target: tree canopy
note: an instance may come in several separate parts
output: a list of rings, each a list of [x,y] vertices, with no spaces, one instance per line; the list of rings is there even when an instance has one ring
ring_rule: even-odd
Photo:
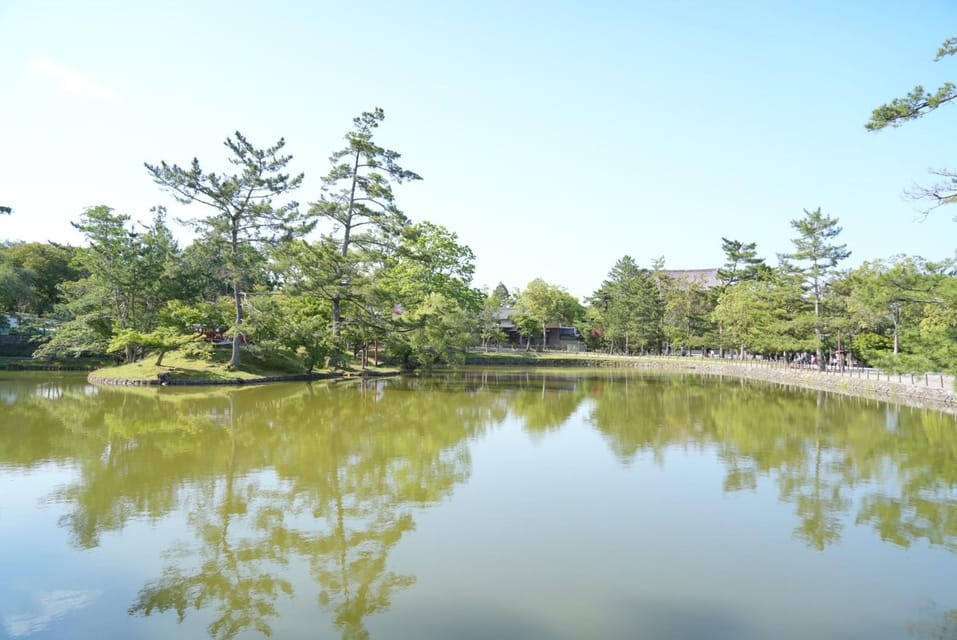
[[[332,308],[332,329],[336,339],[341,335],[343,319],[342,300],[357,297],[353,281],[361,268],[350,254],[354,248],[371,255],[367,260],[375,260],[377,254],[388,253],[390,246],[408,223],[408,219],[396,204],[391,183],[422,180],[419,175],[400,166],[400,153],[380,146],[373,141],[374,132],[385,118],[384,110],[377,108],[370,112],[365,112],[353,119],[354,129],[345,135],[346,146],[330,155],[332,167],[323,179],[323,190],[318,201],[311,205],[309,213],[320,222],[331,225],[331,229],[324,230],[325,247],[335,251],[326,261],[335,268],[334,287],[330,288]]]
[[[250,269],[247,253],[242,250],[244,246],[265,249],[281,240],[303,235],[313,226],[301,216],[295,200],[279,205],[273,203],[274,198],[290,193],[299,187],[304,176],[282,173],[293,156],[281,154],[286,142],[282,139],[266,149],[257,149],[238,130],[233,138],[227,138],[224,144],[230,152],[229,162],[240,169],[236,174],[220,174],[204,171],[196,157],[187,169],[161,161],[159,165],[144,164],[155,182],[184,204],[198,203],[215,210],[213,215],[193,221],[193,225],[208,243],[225,246],[226,269],[231,282],[235,309],[235,324],[233,328],[233,349],[230,365],[234,369],[240,366],[243,318],[242,293],[238,285]]]
[[[867,130],[876,132],[888,127],[898,127],[907,122],[920,118],[957,99],[957,85],[951,82],[947,82],[934,91],[928,91],[920,84],[902,98],[897,98],[874,109],[871,118],[864,126]],[[906,192],[908,197],[930,203],[925,213],[938,207],[957,202],[957,170],[947,169],[932,169],[930,173],[940,179],[936,183],[926,186],[918,186]],[[946,40],[937,51],[935,61],[957,54],[957,36]]]
[[[903,98],[897,98],[874,109],[870,120],[865,126],[868,131],[878,131],[887,127],[898,127],[905,123],[919,118],[953,101],[957,96],[957,87],[950,81],[933,91],[927,91],[922,85],[918,85]],[[934,59],[935,63],[957,53],[957,37],[953,37],[946,40],[939,48]]]
[[[617,260],[586,302],[587,309],[561,286],[539,278],[512,292],[501,282],[491,291],[474,288],[475,254],[453,229],[408,215],[398,207],[395,186],[422,178],[400,164],[401,156],[375,139],[386,115],[378,108],[356,117],[342,147],[333,153],[317,199],[304,214],[290,196],[302,184],[303,174],[289,174],[284,140],[260,150],[238,132],[225,142],[233,172],[209,172],[195,159],[184,167],[164,162],[145,165],[151,178],[179,202],[205,204],[205,214],[185,222],[197,235],[182,249],[175,240],[162,208],[152,209],[150,223],[103,205],[82,211],[75,224],[88,246],[76,248],[52,244],[0,242],[0,332],[19,332],[41,342],[37,356],[111,355],[124,360],[140,359],[152,350],[161,364],[166,349],[182,348],[203,359],[216,352],[211,345],[230,346],[230,366],[271,361],[303,371],[385,359],[408,368],[462,361],[467,349],[511,342],[513,346],[577,349],[582,336],[588,348],[629,355],[671,353],[758,355],[790,358],[813,351],[822,365],[849,352],[856,361],[898,371],[957,371],[957,279],[953,260],[934,262],[918,256],[876,257],[848,273],[842,268],[851,251],[840,240],[839,222],[818,208],[791,222],[793,249],[771,267],[753,242],[720,237],[724,261],[716,270],[666,270],[664,256],[643,263],[628,255]],[[920,90],[875,116],[874,122],[893,127],[949,103],[954,89],[947,85],[933,95]],[[952,55],[957,42],[948,40],[940,55]],[[205,347],[190,340],[200,334]]]

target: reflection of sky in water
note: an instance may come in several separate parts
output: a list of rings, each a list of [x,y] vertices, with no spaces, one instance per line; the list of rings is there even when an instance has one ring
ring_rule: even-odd
[[[62,618],[71,611],[77,610],[93,605],[102,593],[95,591],[82,591],[58,590],[44,594],[35,602],[35,610],[13,615],[4,614],[4,627],[8,635],[14,638],[26,636],[43,630],[53,622]]]

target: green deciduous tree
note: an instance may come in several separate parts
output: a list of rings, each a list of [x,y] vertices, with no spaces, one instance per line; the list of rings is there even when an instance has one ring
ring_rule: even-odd
[[[798,282],[784,274],[774,274],[770,277],[742,282],[725,290],[718,298],[713,313],[715,318],[723,328],[726,343],[737,348],[742,358],[746,351],[763,354],[802,351],[814,344],[800,338],[800,325],[795,326],[794,318],[805,305],[801,299],[801,289]]]
[[[168,327],[161,327],[155,331],[149,332],[143,332],[127,329],[117,331],[111,339],[107,347],[107,353],[127,353],[140,349],[154,351],[156,356],[154,366],[162,366],[163,357],[170,351],[201,339],[200,334],[180,334]]]
[[[457,234],[441,226],[426,221],[405,227],[400,237],[394,254],[376,276],[382,287],[389,289],[394,303],[403,306],[414,306],[433,293],[439,293],[454,301],[467,310],[477,313],[481,306],[481,293],[470,286],[474,271],[475,255],[468,246],[460,243]]]
[[[846,276],[841,283],[841,289],[847,301],[848,315],[856,328],[879,334],[891,333],[891,355],[898,355],[901,351],[902,334],[909,329],[915,329],[920,321],[924,305],[931,301],[934,284],[930,278],[924,261],[919,258],[900,256],[889,261],[866,262]]]
[[[503,284],[499,283],[491,294],[486,295],[478,319],[478,331],[482,346],[487,352],[489,344],[500,344],[506,341],[508,335],[501,329],[501,322],[511,305],[511,297],[507,289]]]
[[[400,233],[389,240],[391,247],[372,250],[354,248],[344,257],[336,241],[328,235],[315,242],[298,241],[290,244],[277,254],[277,264],[288,293],[318,298],[323,301],[326,321],[333,317],[336,304],[342,313],[338,338],[332,334],[330,344],[338,348],[349,342],[355,350],[364,349],[394,332],[407,335],[394,336],[390,341],[395,349],[414,332],[419,331],[436,316],[432,309],[438,306],[444,309],[453,304],[474,319],[479,313],[482,303],[481,293],[471,287],[475,256],[470,248],[460,243],[457,235],[438,225],[424,222],[416,224],[405,223]],[[472,325],[469,340],[474,339],[475,329]],[[408,348],[402,347],[402,353],[411,354]],[[435,295],[441,296],[441,305],[436,302]]]
[[[471,286],[475,256],[469,247],[460,243],[457,235],[442,226],[427,222],[404,227],[393,255],[387,257],[373,275],[373,308],[380,308],[379,318],[388,319],[391,326],[390,349],[405,360],[407,365],[415,364],[429,366],[439,361],[450,362],[462,360],[467,347],[472,345],[478,332],[478,318],[482,309],[482,293]]]
[[[584,311],[576,298],[556,285],[551,285],[540,279],[534,279],[516,297],[516,311],[515,322],[524,335],[528,336],[530,346],[530,339],[533,331],[539,331],[542,338],[542,347],[547,349],[547,329],[549,324],[572,324]]]
[[[924,315],[919,326],[918,342],[915,351],[920,357],[916,364],[908,367],[912,370],[941,371],[957,375],[957,276],[951,267],[946,276],[938,276],[933,292],[933,300],[924,306]]]
[[[251,272],[250,253],[245,248],[267,249],[281,241],[306,233],[312,227],[301,217],[295,200],[277,206],[272,199],[288,194],[299,187],[303,178],[302,174],[294,176],[283,172],[293,157],[281,154],[286,142],[282,139],[267,149],[258,149],[237,131],[234,138],[228,138],[224,143],[231,155],[229,162],[238,168],[240,172],[229,175],[204,171],[195,157],[188,169],[162,162],[158,165],[144,165],[155,182],[168,191],[182,204],[200,203],[214,210],[213,215],[193,221],[192,225],[201,233],[204,241],[221,246],[234,300],[235,320],[230,368],[235,369],[240,366],[240,349],[244,316],[240,284]]]
[[[315,368],[323,365],[324,361],[332,352],[332,341],[328,329],[329,310],[327,302],[311,296],[282,294],[255,296],[249,301],[248,326],[251,336],[260,350],[276,352],[300,362],[306,373],[312,373]]]
[[[468,346],[472,346],[477,330],[477,322],[475,313],[450,297],[438,292],[430,294],[413,309],[402,314],[398,320],[398,330],[389,334],[388,341],[390,353],[401,360],[406,367],[422,366],[428,368],[438,363],[463,363]]]
[[[36,304],[30,274],[23,268],[17,265],[4,255],[0,253],[0,317],[16,312],[25,311]]]
[[[55,243],[19,242],[0,247],[0,254],[20,272],[20,285],[29,287],[30,293],[26,312],[37,315],[45,315],[51,313],[57,303],[61,301],[59,284],[78,279],[83,273],[78,267],[74,260],[77,251],[75,247],[60,245]]]

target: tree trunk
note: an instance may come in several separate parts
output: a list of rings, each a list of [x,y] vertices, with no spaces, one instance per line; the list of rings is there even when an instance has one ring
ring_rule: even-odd
[[[241,343],[243,314],[241,295],[238,289],[238,284],[234,281],[233,285],[234,293],[234,300],[236,316],[234,333],[232,343],[232,349],[231,358],[227,367],[232,370],[238,370],[240,366],[241,355],[240,346]]]
[[[351,241],[351,221],[353,213],[357,183],[358,172],[361,155],[357,148],[355,155],[349,201],[346,216],[346,222],[343,226],[343,237],[341,251],[341,255],[344,259],[347,257]],[[341,337],[341,296],[337,294],[332,300],[333,332],[333,336],[337,339]]]
[[[332,299],[332,323],[333,337],[337,339],[341,336],[341,300],[338,295]]]
[[[815,283],[815,300],[814,304],[815,320],[815,325],[814,330],[816,341],[816,355],[818,364],[818,368],[821,372],[826,370],[826,363],[824,360],[822,334],[820,324],[820,299],[816,289],[817,285]]]
[[[837,336],[837,362],[838,368],[840,372],[844,372],[845,368],[845,363],[844,350],[842,340],[842,334],[840,329],[838,329]]]
[[[342,257],[347,257],[350,242],[351,226],[351,220],[354,206],[358,172],[361,154],[358,148],[355,153],[355,157],[352,175],[349,204],[347,214],[347,224],[344,225],[342,253]]]
[[[241,295],[239,289],[239,279],[237,272],[239,259],[238,240],[238,220],[235,216],[232,220],[231,239],[231,251],[232,263],[231,267],[232,275],[232,283],[235,311],[235,325],[232,346],[232,352],[228,367],[231,370],[238,370],[240,366],[240,342],[242,329],[243,313]]]

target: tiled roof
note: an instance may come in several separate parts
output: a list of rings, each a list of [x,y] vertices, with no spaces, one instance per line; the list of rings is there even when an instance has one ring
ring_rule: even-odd
[[[709,269],[666,270],[663,272],[673,279],[678,280],[684,280],[695,283],[707,290],[718,286],[717,269],[713,268]]]

